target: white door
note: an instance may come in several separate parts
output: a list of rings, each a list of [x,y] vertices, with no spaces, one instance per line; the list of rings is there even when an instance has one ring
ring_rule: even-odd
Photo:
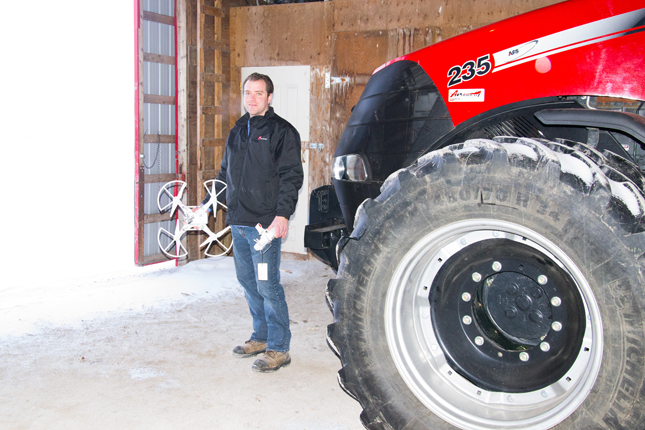
[[[290,221],[289,234],[282,244],[282,251],[303,254],[307,253],[304,243],[304,230],[308,220],[309,189],[308,185],[309,131],[310,107],[310,66],[279,66],[275,67],[244,67],[241,71],[241,83],[252,73],[256,72],[268,75],[274,83],[274,92],[271,105],[277,114],[290,122],[299,132],[302,142],[302,156],[304,175],[303,185],[299,192],[299,197],[295,212]],[[245,113],[242,100],[241,113]]]

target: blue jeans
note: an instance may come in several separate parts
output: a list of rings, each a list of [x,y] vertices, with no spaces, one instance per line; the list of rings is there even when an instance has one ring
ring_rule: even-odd
[[[289,351],[291,335],[289,324],[289,315],[283,287],[280,283],[280,275],[279,271],[280,261],[281,239],[275,239],[261,251],[254,250],[255,240],[260,238],[255,227],[237,226],[232,226],[234,258],[237,278],[244,289],[247,301],[253,321],[253,333],[249,340],[267,343],[267,349],[279,352]],[[263,281],[258,280],[258,263],[268,263],[268,281]]]

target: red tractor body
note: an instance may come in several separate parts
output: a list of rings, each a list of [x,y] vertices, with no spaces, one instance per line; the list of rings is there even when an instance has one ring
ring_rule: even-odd
[[[618,0],[608,1],[573,0],[541,9],[474,30],[393,60],[383,66],[402,60],[417,61],[440,90],[455,125],[484,112],[519,101],[546,97],[578,95],[596,96],[601,95],[641,100],[645,99],[645,84],[641,77],[645,67],[645,9],[639,0]]]

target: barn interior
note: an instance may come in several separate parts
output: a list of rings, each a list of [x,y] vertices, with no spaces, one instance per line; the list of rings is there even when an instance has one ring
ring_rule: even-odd
[[[187,205],[198,205],[207,193],[202,184],[217,177],[228,132],[242,113],[241,97],[243,77],[258,69],[276,80],[275,111],[294,123],[301,136],[305,178],[296,212],[290,221],[290,235],[282,246],[286,258],[307,259],[315,257],[303,245],[304,228],[307,224],[309,193],[318,187],[331,183],[331,165],[336,146],[351,112],[373,71],[390,60],[473,29],[528,11],[553,4],[558,0],[531,0],[510,2],[502,0],[469,1],[439,0],[351,0],[269,4],[262,0],[248,4],[246,0],[166,0],[140,2],[137,45],[138,64],[138,126],[135,153],[137,158],[135,260],[139,266],[169,259],[160,250],[157,238],[159,228],[173,229],[170,212],[160,213],[157,203],[158,190],[169,181],[177,179],[187,182]],[[191,234],[186,238],[186,262],[204,257],[203,235]],[[211,231],[221,231],[225,226],[222,213],[211,220]],[[280,99],[285,100],[278,109],[276,101]],[[289,73],[303,76],[299,81]]]
[[[12,110],[25,112],[26,127],[9,134],[7,160],[24,159],[26,140],[35,148],[29,170],[17,162],[8,166],[24,173],[8,193],[19,208],[37,208],[17,217],[15,210],[4,210],[7,242],[3,256],[9,280],[0,291],[0,381],[0,429],[176,429],[187,428],[328,430],[333,429],[360,430],[360,406],[347,397],[335,379],[341,364],[326,344],[326,327],[332,319],[323,292],[333,272],[302,246],[301,231],[306,223],[310,191],[329,183],[336,144],[354,106],[373,71],[388,60],[488,24],[561,1],[551,0],[342,0],[271,4],[263,0],[134,0],[125,19],[115,20],[117,1],[111,14],[95,12],[81,29],[71,9],[89,8],[83,1],[70,2],[69,13],[62,13],[53,2],[43,2],[36,10],[48,24],[33,33],[36,46],[47,46],[52,64],[66,60],[65,79],[55,83],[43,78],[42,59],[22,43],[12,43],[7,58],[24,58],[15,72],[26,77]],[[158,210],[158,191],[170,180],[187,182],[186,205],[197,205],[206,195],[202,183],[217,176],[228,131],[242,112],[241,85],[244,75],[259,69],[277,81],[290,83],[292,71],[305,82],[297,91],[308,96],[288,118],[300,122],[306,187],[301,192],[299,219],[292,219],[292,244],[284,253],[283,280],[290,305],[294,363],[283,373],[262,376],[251,371],[249,361],[231,360],[230,348],[248,335],[248,310],[240,287],[235,284],[231,259],[207,259],[199,246],[204,236],[186,235],[187,257],[176,264],[159,250],[158,229],[175,229],[171,215]],[[86,88],[93,84],[102,100],[108,98],[112,80],[126,72],[127,98],[112,111],[89,109]],[[71,98],[75,110],[51,109],[44,115],[34,113],[34,100],[60,87],[53,104]],[[48,117],[65,126],[64,133],[34,126],[34,119]],[[112,271],[115,255],[140,272],[123,276]],[[100,278],[74,278],[90,261],[93,269],[108,272]],[[127,34],[128,44],[109,52],[115,28]],[[127,123],[125,139],[107,128],[110,122]],[[134,98],[130,69],[113,71],[121,59],[134,66]],[[213,232],[224,228],[222,213],[210,220]],[[98,155],[78,161],[87,146],[97,147]],[[14,1],[7,16],[19,16],[21,5]],[[62,27],[73,29],[72,37],[59,38]],[[126,175],[115,175],[115,163],[125,166]],[[81,68],[70,67],[78,56],[87,63]],[[92,27],[108,36],[99,44]],[[79,49],[81,38],[96,49]],[[26,176],[38,181],[28,187]],[[285,100],[298,99],[287,91]],[[67,45],[70,55],[58,50]]]

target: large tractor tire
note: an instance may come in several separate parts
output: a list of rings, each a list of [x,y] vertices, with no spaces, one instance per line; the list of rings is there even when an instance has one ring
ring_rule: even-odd
[[[328,327],[328,341],[343,363],[338,377],[343,388],[363,405],[362,422],[367,429],[609,429],[645,429],[645,340],[643,255],[645,251],[643,180],[633,172],[621,173],[623,160],[607,157],[585,146],[517,138],[467,141],[426,155],[411,167],[395,173],[386,181],[378,198],[365,201],[358,211],[355,228],[342,253],[338,278],[329,282],[327,294],[336,321]]]

